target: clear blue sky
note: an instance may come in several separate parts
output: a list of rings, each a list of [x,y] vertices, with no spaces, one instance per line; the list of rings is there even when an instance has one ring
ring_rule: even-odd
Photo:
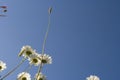
[[[18,54],[22,46],[26,45],[30,45],[40,53],[41,53],[41,51],[43,40],[47,26],[48,20],[48,15],[47,11],[49,6],[53,6],[53,11],[51,17],[51,26],[49,34],[47,40],[45,51],[47,53],[53,57],[53,64],[51,65],[47,65],[43,68],[43,72],[47,77],[48,80],[84,80],[91,74],[99,76],[102,80],[117,80],[119,79],[120,65],[120,1],[118,0],[1,0],[0,6],[4,4],[8,6],[8,12],[6,13],[7,17],[0,17],[0,60],[2,60],[7,63],[8,68],[4,71],[0,75],[4,74],[17,64],[22,58],[18,58]],[[16,78],[17,74],[23,70],[23,68],[27,66],[28,62],[26,61],[16,72],[4,80],[16,80]],[[37,72],[37,67],[33,68],[30,72],[33,74]]]

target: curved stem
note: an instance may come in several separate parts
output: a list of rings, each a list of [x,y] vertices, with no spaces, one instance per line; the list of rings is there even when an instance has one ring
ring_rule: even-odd
[[[11,74],[18,68],[19,68],[26,59],[25,57],[24,59],[22,59],[20,63],[14,68],[11,70],[1,78],[0,79],[1,80],[2,80]]]
[[[42,49],[42,54],[44,54],[45,47],[46,41],[50,27],[50,12],[48,15],[48,25],[44,39]],[[38,73],[40,73],[42,69],[43,64],[41,63],[39,68]]]
[[[42,54],[44,54],[45,45],[46,43],[46,39],[47,39],[50,26],[50,15],[49,13],[48,20],[48,25],[44,39],[42,49]]]
[[[45,48],[46,40],[48,36],[48,34],[50,27],[50,15],[52,10],[51,6],[49,9],[48,16],[48,25],[44,39],[42,47],[42,54],[44,54]],[[41,63],[38,70],[38,74],[42,71],[43,63],[41,61]]]

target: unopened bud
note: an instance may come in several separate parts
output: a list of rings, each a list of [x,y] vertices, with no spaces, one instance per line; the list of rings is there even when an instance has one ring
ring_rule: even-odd
[[[50,15],[52,11],[52,7],[49,7],[48,12]]]

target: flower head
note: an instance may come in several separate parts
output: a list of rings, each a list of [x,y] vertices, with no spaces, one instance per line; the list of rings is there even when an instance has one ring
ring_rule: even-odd
[[[85,78],[88,80],[100,80],[100,78],[94,75],[90,75],[90,77]]]
[[[46,54],[41,54],[40,53],[39,58],[43,64],[51,64],[52,62],[52,60],[51,56],[50,56]]]
[[[24,56],[26,59],[26,57],[30,57],[31,55],[36,53],[35,50],[32,49],[31,46],[27,46],[29,45],[25,46],[22,47],[20,52],[18,56]]]
[[[18,74],[17,80],[31,80],[30,74],[26,72],[21,72],[23,73]]]
[[[41,62],[37,54],[32,55],[28,60],[31,61],[28,63],[33,64],[36,66],[40,65]]]
[[[35,75],[35,79],[38,80],[46,80],[46,75],[45,77],[42,73],[38,73]]]
[[[6,63],[5,63],[2,61],[0,61],[0,72],[4,70],[5,68],[6,70]]]

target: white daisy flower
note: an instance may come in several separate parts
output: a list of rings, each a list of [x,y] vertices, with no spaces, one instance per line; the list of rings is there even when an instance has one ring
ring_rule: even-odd
[[[0,61],[0,72],[7,68],[6,65],[7,64],[2,61]]]
[[[94,75],[90,75],[90,77],[85,78],[88,80],[100,80],[100,78]]]
[[[41,62],[37,54],[33,54],[35,55],[31,55],[31,57],[27,60],[31,61],[28,63],[35,65],[36,66],[40,65]]]
[[[35,80],[46,80],[46,76],[45,76],[41,73],[38,74],[38,72],[35,76]]]
[[[26,58],[31,56],[31,55],[36,53],[35,50],[32,49],[31,46],[25,45],[27,46],[24,46],[22,47],[20,52],[18,56],[24,56]]]
[[[52,63],[52,59],[51,56],[50,56],[46,54],[39,54],[39,58],[43,64],[51,64]]]
[[[18,74],[17,80],[31,80],[31,78],[30,74],[26,72],[21,72],[23,73]]]

